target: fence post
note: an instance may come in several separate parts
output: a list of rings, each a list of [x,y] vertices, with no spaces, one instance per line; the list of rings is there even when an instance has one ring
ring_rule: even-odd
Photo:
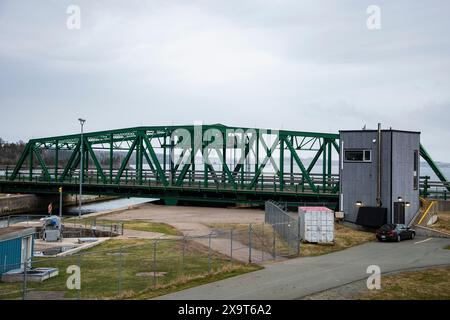
[[[157,268],[156,261],[156,257],[157,241],[154,241],[153,244],[153,286],[156,286],[156,266]]]
[[[425,176],[424,187],[424,196],[425,198],[428,197],[429,193],[428,192],[429,185],[428,187],[428,179],[430,178],[429,176]]]
[[[120,296],[121,288],[122,268],[122,246],[121,244],[119,251],[119,257],[118,274],[118,296]]]
[[[287,240],[288,252],[288,256],[290,256],[291,240],[291,226],[289,222],[287,224]]]
[[[276,260],[276,239],[275,230],[272,225],[273,231],[272,230],[273,234],[273,244],[272,251],[273,259]]]
[[[300,253],[301,240],[300,237],[300,227],[301,229],[300,221],[300,217],[298,217],[297,224],[297,254],[299,257]]]
[[[253,262],[252,261],[252,257],[251,259],[252,255],[252,225],[250,222],[248,232],[249,252],[249,263]]]
[[[186,237],[184,234],[183,238],[182,255],[182,272],[184,272],[185,259],[186,243]]]
[[[230,262],[232,265],[233,259],[233,229],[230,229]]]
[[[27,288],[27,274],[28,256],[28,249],[26,249],[24,263],[24,273],[23,277],[22,300],[26,300]]]
[[[77,258],[78,262],[78,266],[80,271],[80,275],[81,273],[81,257],[82,253],[79,253]],[[79,301],[81,298],[81,275],[80,276],[80,289],[79,287],[77,297]]]
[[[262,249],[261,252],[261,261],[264,261],[264,253],[265,249],[264,238],[265,240],[264,235],[264,233],[265,223],[262,223],[262,227],[261,244]]]
[[[210,233],[208,237],[209,237],[208,242],[208,274],[212,273],[211,272],[211,239],[212,233]]]

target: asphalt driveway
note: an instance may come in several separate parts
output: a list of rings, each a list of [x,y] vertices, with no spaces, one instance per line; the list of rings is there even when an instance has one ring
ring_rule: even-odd
[[[450,239],[428,238],[417,238],[415,240],[405,241],[398,243],[387,243],[371,242],[345,250],[318,257],[299,258],[268,265],[262,270],[185,290],[157,298],[160,299],[195,300],[199,299],[218,300],[225,299],[229,300],[298,299],[311,294],[339,286],[369,277],[366,272],[368,265],[378,265],[383,273],[437,265],[450,264],[450,250],[443,249],[450,244]]]

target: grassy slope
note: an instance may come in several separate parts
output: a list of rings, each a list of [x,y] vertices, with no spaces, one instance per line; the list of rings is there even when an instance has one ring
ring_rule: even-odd
[[[370,232],[361,231],[350,228],[341,224],[335,224],[335,240],[334,244],[315,244],[305,243],[301,245],[302,249],[301,256],[316,256],[325,254],[341,250],[367,242],[375,240],[375,235]]]
[[[433,299],[446,300],[450,300],[450,266],[445,267],[437,267],[416,271],[404,272],[390,275],[382,276],[381,284],[382,288],[379,290],[368,291],[354,298],[358,299],[389,300],[404,300],[402,299],[426,300]]]
[[[124,224],[124,229],[135,230],[140,231],[155,232],[162,233],[168,235],[172,235],[176,236],[178,235],[182,235],[180,231],[173,227],[167,224],[163,223],[154,222],[141,220],[112,220],[101,217],[96,218],[83,218],[79,220],[76,218],[70,218],[64,221],[70,223],[75,222],[84,225],[84,224],[91,225],[96,221],[97,225],[106,224],[108,225],[113,224]]]
[[[439,212],[438,215],[438,221],[434,224],[430,226],[431,228],[449,233],[450,233],[450,212],[446,211],[448,212]]]
[[[335,244],[318,244],[302,243],[300,256],[317,256],[345,249],[356,245],[375,240],[375,236],[373,233],[355,230],[341,224],[335,224]],[[286,243],[277,235],[269,225],[264,226],[255,224],[252,228],[252,247],[259,250],[263,249],[269,252],[273,252],[273,239],[275,235],[275,245],[277,254],[291,255],[295,255],[294,249],[288,249]],[[213,224],[209,227],[225,230],[234,228],[233,238],[248,246],[249,241],[248,232],[248,225],[236,224]]]
[[[117,240],[113,239],[98,246],[84,251],[79,261],[77,256],[71,256],[63,258],[40,258],[38,262],[34,262],[34,267],[58,267],[59,275],[42,283],[29,283],[28,288],[32,290],[45,291],[63,291],[66,298],[77,298],[77,293],[66,289],[66,281],[68,276],[65,271],[69,265],[81,263],[81,276],[82,282],[81,299],[107,299],[126,298],[135,299],[148,298],[240,274],[261,269],[257,266],[235,263],[230,266],[229,259],[217,253],[212,253],[211,266],[211,274],[208,274],[208,249],[196,243],[189,242],[185,252],[184,262],[182,265],[182,254],[180,241],[162,241],[158,243],[156,252],[157,262],[155,271],[164,274],[156,278],[156,287],[153,283],[153,242],[149,240]],[[20,298],[21,283],[9,284],[0,282],[0,298]],[[16,294],[8,295],[3,294],[15,290]]]

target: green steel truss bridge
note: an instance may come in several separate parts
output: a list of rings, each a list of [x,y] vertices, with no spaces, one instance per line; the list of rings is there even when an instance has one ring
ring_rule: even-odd
[[[300,203],[311,202],[337,203],[339,190],[338,160],[339,156],[339,134],[229,127],[220,124],[197,126],[162,126],[133,128],[46,138],[33,139],[28,142],[16,166],[0,168],[0,193],[13,193],[57,194],[61,186],[65,194],[77,194],[82,170],[83,174],[83,194],[159,198],[172,205],[180,201],[231,204],[261,204],[270,199],[295,205]],[[436,174],[445,188],[450,190],[447,180],[422,146],[420,153]]]

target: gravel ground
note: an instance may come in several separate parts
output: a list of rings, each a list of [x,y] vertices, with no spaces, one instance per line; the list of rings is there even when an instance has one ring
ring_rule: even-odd
[[[195,237],[203,237],[194,240],[208,247],[208,240],[207,235],[213,231],[208,225],[213,224],[246,224],[250,223],[257,224],[262,224],[264,221],[264,210],[244,208],[221,208],[201,207],[179,206],[167,206],[148,203],[148,204],[141,205],[137,208],[126,210],[105,215],[101,218],[115,220],[144,220],[169,224],[182,232],[184,236]],[[233,242],[233,258],[242,262],[248,262],[249,258],[249,247],[235,240]],[[211,244],[211,248],[216,251],[226,255],[230,255],[230,239],[226,237],[222,238],[219,236],[212,239]],[[251,253],[253,262],[258,263],[263,263],[262,256],[266,260],[271,260],[271,254],[266,252],[262,253],[260,250],[252,249]],[[127,230],[124,235],[130,237],[137,237],[142,236],[136,232]],[[151,239],[153,235],[148,234]]]
[[[264,223],[264,210],[259,209],[237,208],[221,208],[201,207],[179,206],[168,206],[153,204],[145,204],[138,208],[124,211],[107,215],[105,218],[117,220],[146,220],[166,223],[175,227],[184,233],[195,234],[201,233],[209,229],[206,225],[218,223],[225,224],[242,223],[240,224],[255,223]]]

